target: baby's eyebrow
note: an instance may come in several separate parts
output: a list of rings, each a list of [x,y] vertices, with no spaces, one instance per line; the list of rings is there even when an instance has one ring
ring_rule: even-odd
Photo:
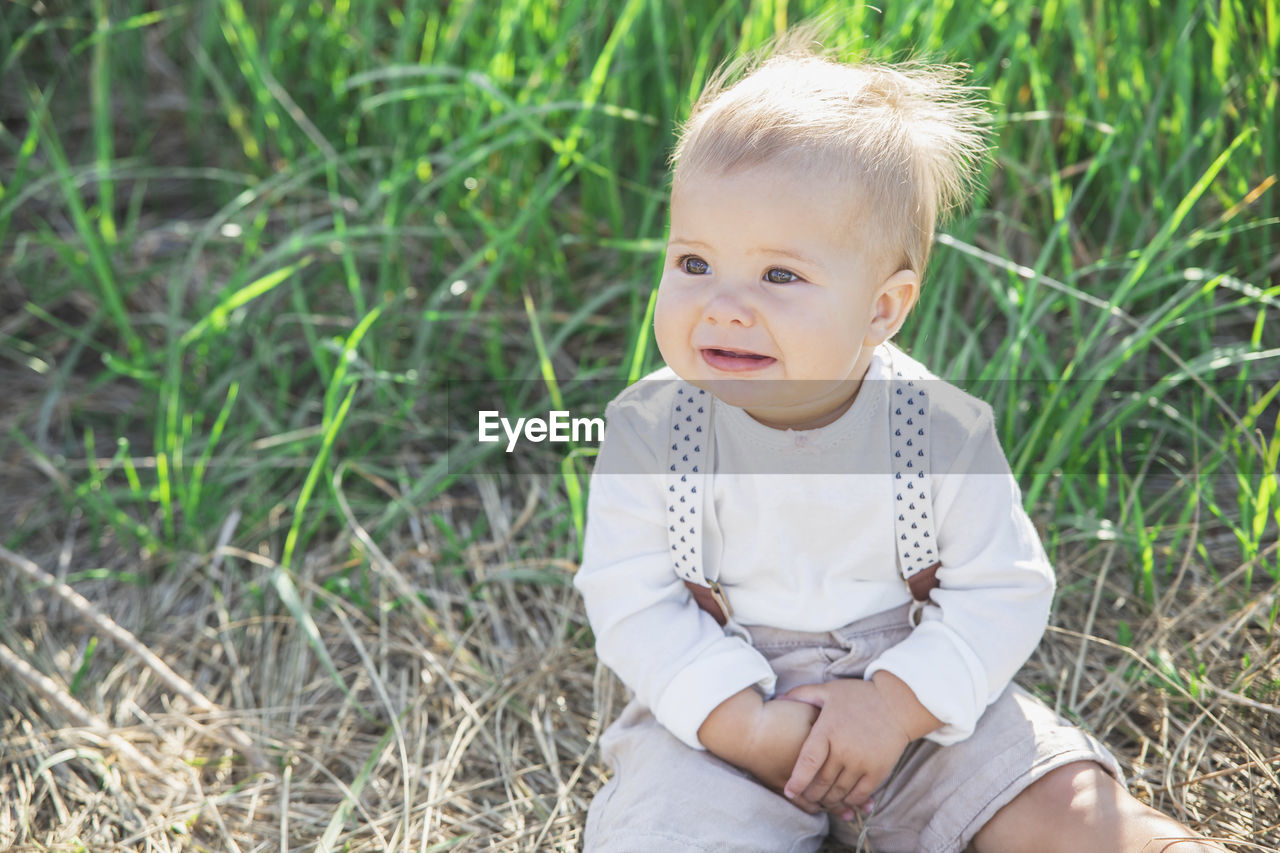
[[[783,248],[766,247],[765,248],[750,250],[748,254],[755,255],[776,255],[790,258],[799,262],[806,264],[817,264],[817,262],[805,255],[789,249]]]
[[[816,265],[817,262],[805,255],[793,250],[777,247],[765,247],[747,251],[749,255],[770,255],[787,257],[802,263]],[[697,240],[678,237],[671,237],[668,243],[709,250],[713,248],[710,244]]]

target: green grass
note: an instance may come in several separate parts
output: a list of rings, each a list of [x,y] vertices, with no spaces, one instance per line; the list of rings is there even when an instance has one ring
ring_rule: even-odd
[[[82,512],[102,544],[170,556],[207,552],[232,508],[244,518],[235,542],[295,568],[309,547],[343,525],[331,474],[347,464],[396,487],[396,502],[362,479],[346,495],[376,536],[404,523],[406,508],[468,486],[462,474],[502,467],[441,413],[446,393],[465,394],[463,379],[531,380],[541,387],[532,409],[593,379],[629,380],[658,364],[647,327],[664,232],[664,156],[694,94],[718,61],[825,7],[815,3],[584,2],[182,2],[152,12],[145,3],[96,0],[84,8],[20,1],[0,9],[4,123],[0,133],[0,360],[15,392],[0,454],[53,469],[64,505]],[[1117,537],[1135,582],[1154,597],[1191,546],[1210,572],[1255,559],[1251,575],[1280,579],[1275,542],[1280,279],[1276,270],[1280,5],[1276,0],[1108,4],[938,1],[848,5],[838,35],[847,45],[885,59],[915,54],[970,64],[974,84],[988,88],[999,130],[986,190],[941,239],[922,302],[901,340],[942,374],[990,400],[1029,504],[1066,540]],[[573,558],[581,526],[586,447],[563,463],[564,555]],[[1192,517],[1229,533],[1236,551],[1225,559],[1187,541]],[[41,532],[34,515],[2,536],[15,549]]]

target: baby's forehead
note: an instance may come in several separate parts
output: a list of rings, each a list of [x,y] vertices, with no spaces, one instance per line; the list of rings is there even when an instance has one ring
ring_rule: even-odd
[[[757,237],[748,226],[744,232],[722,227],[724,222],[739,221],[744,210],[760,210],[765,221],[770,214],[783,217],[783,231],[796,235],[790,216],[799,216],[802,242],[815,249],[854,250],[863,252],[878,263],[902,252],[902,235],[886,227],[888,218],[882,215],[884,206],[860,180],[811,163],[800,166],[785,162],[765,162],[748,165],[738,164],[731,168],[679,169],[673,179],[669,202],[671,229],[668,239],[696,249],[704,247],[710,250],[724,248],[709,244],[726,240],[737,249],[775,254],[780,246],[771,234]],[[748,193],[767,189],[767,195],[743,197],[743,176]],[[763,187],[754,179],[763,179]]]
[[[824,217],[848,222],[852,226],[870,224],[862,221],[869,218],[870,211],[883,207],[885,200],[878,198],[874,188],[854,170],[842,169],[835,165],[818,162],[812,158],[798,158],[794,161],[773,159],[754,162],[740,162],[728,167],[716,164],[679,168],[674,172],[668,198],[669,212],[675,209],[677,200],[696,197],[700,208],[741,204],[740,199],[730,194],[721,195],[720,189],[744,177],[762,179],[768,183],[769,196],[758,200],[764,209],[772,201],[800,202],[807,205],[818,204]]]

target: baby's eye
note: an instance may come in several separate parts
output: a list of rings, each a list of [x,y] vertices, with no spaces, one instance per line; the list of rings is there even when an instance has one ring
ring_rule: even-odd
[[[702,259],[695,256],[683,256],[678,260],[677,265],[686,273],[693,275],[706,275],[709,271],[709,265]]]
[[[787,270],[780,268],[774,268],[767,271],[764,278],[771,283],[780,284],[784,284],[796,282],[801,280],[799,276]]]

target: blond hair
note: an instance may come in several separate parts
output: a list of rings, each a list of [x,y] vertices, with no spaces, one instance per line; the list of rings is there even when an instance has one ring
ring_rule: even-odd
[[[710,172],[718,175],[768,162],[850,183],[852,200],[864,204],[872,228],[871,245],[898,255],[888,259],[923,276],[937,221],[969,196],[986,151],[987,113],[961,81],[964,69],[911,62],[890,65],[869,62],[841,63],[801,45],[815,35],[812,27],[793,30],[764,52],[721,67],[706,86],[681,130],[671,158],[675,190],[686,175]]]

